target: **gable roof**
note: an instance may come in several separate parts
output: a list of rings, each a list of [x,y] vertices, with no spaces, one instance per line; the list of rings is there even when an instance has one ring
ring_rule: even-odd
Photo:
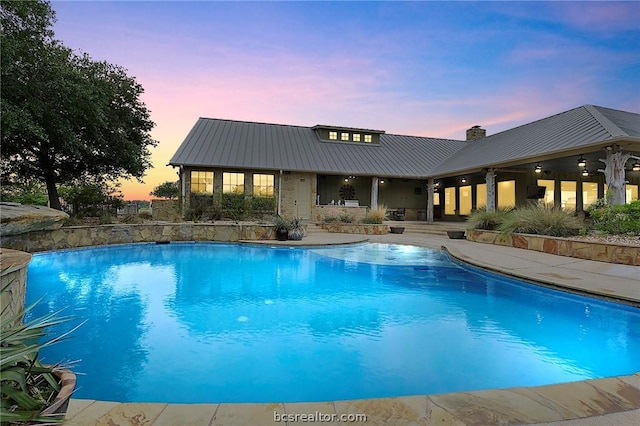
[[[332,174],[342,174],[413,178],[442,177],[473,172],[490,167],[507,167],[532,161],[580,152],[595,151],[609,144],[624,141],[627,149],[634,151],[640,150],[640,114],[590,105],[580,107],[470,142],[456,140],[387,134],[382,131],[371,131],[380,133],[380,144],[320,140],[316,130],[321,127],[342,130],[362,130],[350,128],[320,125],[311,127],[204,118],[198,120],[168,164],[197,167],[301,171]]]
[[[170,161],[169,165],[177,165],[201,167],[222,167],[238,169],[253,169],[303,171],[325,173],[417,178],[429,176],[431,170],[460,149],[466,146],[466,142],[454,140],[385,134],[380,134],[380,144],[372,144],[321,140],[313,127],[294,126],[207,118],[200,117]]]
[[[463,149],[459,150],[443,163],[432,170],[433,175],[439,177],[470,172],[489,167],[504,167],[545,157],[578,151],[596,150],[604,145],[613,143],[619,140],[631,140],[635,150],[640,148],[640,114],[589,105],[580,107],[470,142]]]

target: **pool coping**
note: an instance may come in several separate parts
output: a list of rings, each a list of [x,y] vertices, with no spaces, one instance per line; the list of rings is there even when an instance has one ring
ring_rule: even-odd
[[[307,414],[316,416],[315,421],[326,415],[347,415],[366,414],[366,424],[432,424],[455,425],[531,424],[580,425],[581,420],[589,419],[589,425],[607,424],[636,424],[640,414],[640,372],[628,375],[540,386],[401,397],[324,402],[250,404],[195,404],[125,403],[72,399],[66,417],[66,424],[75,425],[113,424],[122,425],[146,424],[155,426],[184,424],[203,425],[293,424],[306,423],[311,417],[303,419],[299,415],[297,421],[286,421],[288,416]],[[369,241],[404,244],[443,249],[460,261],[478,267],[544,285],[546,280],[528,278],[521,270],[515,276],[513,268],[501,268],[476,259],[477,263],[467,261],[462,244],[480,244],[461,240],[455,242],[431,235],[391,234],[384,236],[354,236],[344,239],[332,237],[345,234],[330,234],[336,244],[350,244]],[[240,241],[246,243],[273,245],[306,246],[310,247],[332,245],[323,240],[329,239],[322,235],[296,242],[254,241]],[[551,285],[559,289],[568,288],[561,282],[554,282],[550,277]],[[491,251],[486,245],[482,245],[481,251]],[[612,294],[606,293],[600,297],[610,298]],[[325,424],[340,424],[330,421]]]

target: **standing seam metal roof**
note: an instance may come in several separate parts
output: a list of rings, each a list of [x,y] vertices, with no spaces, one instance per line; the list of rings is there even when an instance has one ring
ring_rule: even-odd
[[[640,139],[640,114],[590,105],[586,105],[471,142],[456,140],[386,134],[380,134],[380,144],[375,144],[321,140],[313,127],[309,127],[204,118],[198,120],[172,158],[169,164],[202,167],[302,171],[322,173],[421,178],[468,171],[551,154],[624,137]]]
[[[344,174],[377,175],[395,177],[423,177],[428,175],[431,169],[460,149],[467,146],[467,142],[446,139],[380,134],[380,144],[322,141],[311,127],[306,127],[204,118],[200,118],[189,133],[170,161],[171,165],[301,171]]]

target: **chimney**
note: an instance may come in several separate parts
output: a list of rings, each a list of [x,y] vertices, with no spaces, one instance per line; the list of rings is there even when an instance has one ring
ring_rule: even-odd
[[[481,126],[477,125],[475,125],[466,131],[466,141],[471,141],[479,139],[486,137],[486,130],[481,128]]]

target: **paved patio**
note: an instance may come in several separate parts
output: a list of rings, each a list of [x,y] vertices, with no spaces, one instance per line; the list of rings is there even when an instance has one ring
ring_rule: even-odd
[[[235,404],[155,404],[125,403],[72,399],[66,417],[68,425],[252,425],[297,424],[315,422],[335,425],[341,423],[376,425],[557,425],[561,426],[640,425],[640,372],[633,375],[544,386],[407,397],[313,403]],[[439,235],[412,232],[374,236],[329,233],[313,228],[301,242],[260,242],[271,245],[285,244],[302,245],[345,244],[365,241],[407,244],[439,249],[444,248],[455,258],[488,269],[570,291],[579,291],[640,306],[640,267],[610,264],[558,256],[520,249],[476,243],[464,240],[451,240]],[[366,422],[361,418],[361,414],[366,415]]]

